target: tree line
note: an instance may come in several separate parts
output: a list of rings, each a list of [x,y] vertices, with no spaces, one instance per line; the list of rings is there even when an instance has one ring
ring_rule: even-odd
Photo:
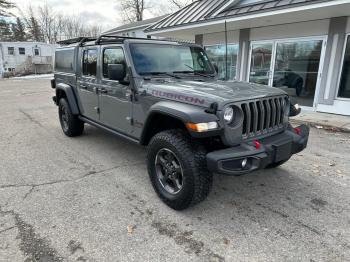
[[[101,26],[87,23],[79,16],[66,15],[59,12],[55,12],[52,7],[46,3],[41,6],[34,7],[30,6],[24,11],[8,0],[0,0],[0,41],[32,41],[52,43],[67,39],[84,36],[89,36],[94,37],[99,35],[102,31]],[[152,0],[120,0],[119,3],[121,14],[125,23],[139,21],[143,21],[145,11],[152,10],[154,15],[159,15],[164,14],[164,9],[167,12],[173,12],[195,1],[196,0],[168,0],[163,2]],[[7,17],[13,17],[12,11],[15,7],[19,12],[20,16],[16,17],[15,22]]]
[[[102,28],[97,25],[92,25],[83,21],[82,17],[78,16],[65,15],[58,12],[54,12],[52,8],[47,3],[41,6],[35,7],[30,6],[24,11],[17,8],[19,10],[20,16],[17,17],[14,23],[9,17],[13,16],[9,10],[15,8],[15,5],[7,0],[0,0],[0,26],[0,41],[31,41],[51,43],[56,43],[62,40],[83,36],[97,36],[102,32]]]

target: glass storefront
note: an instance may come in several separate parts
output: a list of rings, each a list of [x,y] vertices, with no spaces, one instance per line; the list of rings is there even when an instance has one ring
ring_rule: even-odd
[[[343,98],[350,98],[350,36],[348,36],[346,44],[346,46],[344,58],[342,73],[340,83],[338,97]]]
[[[249,81],[256,83],[270,86],[280,88],[287,92],[290,96],[295,97],[296,101],[302,106],[313,107],[318,80],[323,44],[323,39],[315,40],[301,40],[285,41],[283,40],[267,42],[258,42],[252,43],[250,57],[250,66]]]
[[[251,57],[251,65],[249,78],[249,82],[251,82],[265,85],[269,85],[269,81],[271,72],[271,61],[272,57],[273,45],[272,43],[265,43],[261,44],[253,44],[252,46]]]
[[[219,70],[218,69],[219,78],[223,80],[224,78],[225,80],[226,72],[226,60],[225,62],[226,56],[226,46],[224,45],[215,45],[213,46],[206,46],[205,49],[212,62],[217,65]],[[228,70],[228,79],[231,80],[235,80],[236,78],[236,71],[237,63],[238,49],[239,49],[238,45],[234,44],[229,44],[227,47],[227,55],[228,59],[227,64]]]
[[[276,48],[276,56],[273,77],[273,86],[285,89],[290,95],[295,97],[299,104],[305,106],[312,107],[314,100],[316,90],[322,50],[322,40],[308,40],[310,41],[287,42],[281,43],[277,43]]]

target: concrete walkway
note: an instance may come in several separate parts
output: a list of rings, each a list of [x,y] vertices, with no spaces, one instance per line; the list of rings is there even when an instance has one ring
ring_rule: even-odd
[[[337,131],[350,133],[350,116],[346,116],[331,114],[308,111],[303,110],[300,115],[299,115],[290,119],[293,124],[300,124],[302,123],[319,129],[323,129]]]

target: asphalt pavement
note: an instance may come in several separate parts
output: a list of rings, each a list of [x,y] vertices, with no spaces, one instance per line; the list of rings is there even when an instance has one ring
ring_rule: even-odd
[[[67,138],[62,133],[57,116],[57,110],[52,101],[53,92],[48,79],[0,80],[0,261],[206,261],[350,261],[350,135],[312,128],[309,146],[307,150],[293,157],[288,163],[277,169],[261,171],[241,177],[230,177],[215,175],[212,193],[204,203],[183,212],[177,212],[170,209],[159,200],[151,186],[145,166],[146,148],[135,145],[90,126],[86,127],[84,135],[78,138]]]

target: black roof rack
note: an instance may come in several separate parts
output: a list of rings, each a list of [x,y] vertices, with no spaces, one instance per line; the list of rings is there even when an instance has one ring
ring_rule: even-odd
[[[63,45],[69,45],[79,43],[80,46],[84,44],[86,42],[91,41],[95,41],[96,39],[97,38],[87,37],[77,37],[79,38],[75,38],[61,41],[57,42],[58,44]]]
[[[168,39],[158,39],[144,38],[128,37],[112,35],[100,35],[100,36],[96,38],[90,37],[80,37],[72,39],[70,39],[58,42],[58,44],[63,45],[69,45],[79,43],[79,46],[83,46],[85,42],[95,41],[95,45],[99,45],[103,43],[122,43],[126,40],[141,40],[146,41],[144,40],[155,41],[176,42],[182,43],[181,42],[181,41],[172,40]]]

